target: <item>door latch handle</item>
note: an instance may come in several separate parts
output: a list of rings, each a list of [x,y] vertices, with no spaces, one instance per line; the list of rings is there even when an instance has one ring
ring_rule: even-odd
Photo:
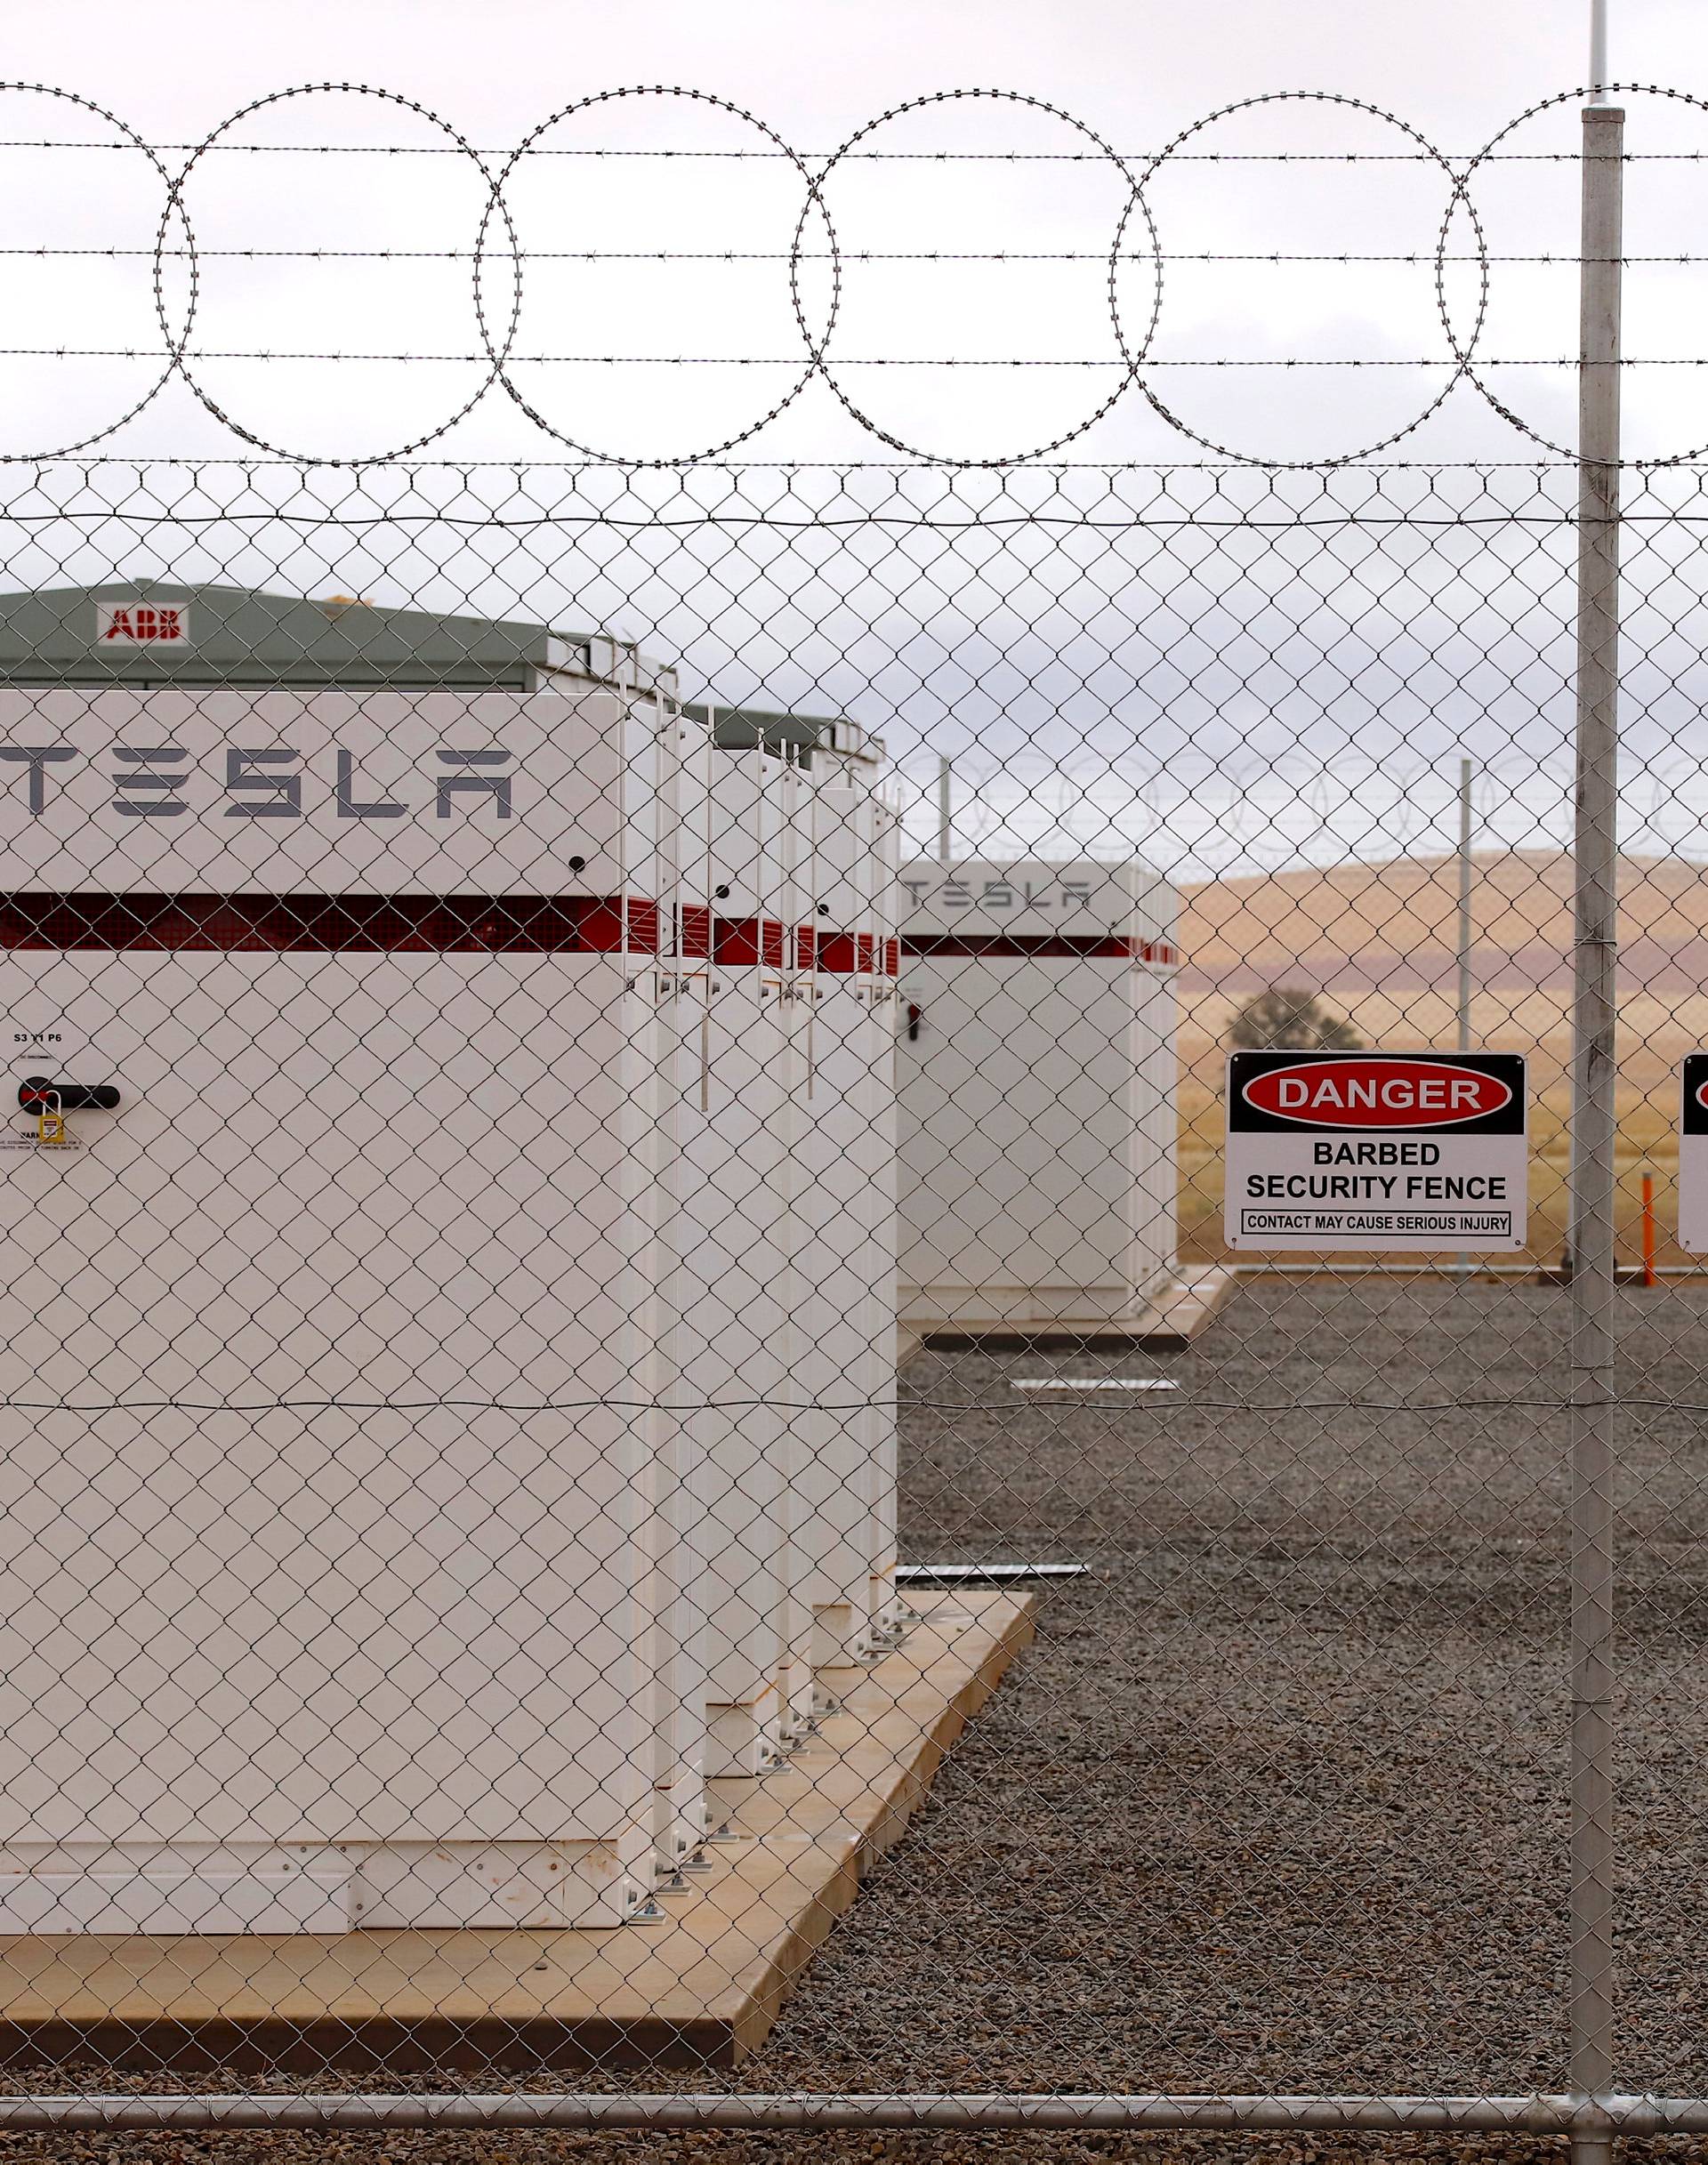
[[[78,1084],[36,1076],[25,1079],[19,1086],[18,1102],[21,1109],[40,1113],[92,1109],[116,1109],[120,1103],[120,1093],[117,1086]]]

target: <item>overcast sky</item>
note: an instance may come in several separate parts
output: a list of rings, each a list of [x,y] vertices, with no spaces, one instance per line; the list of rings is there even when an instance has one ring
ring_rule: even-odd
[[[1435,302],[1434,254],[1445,216],[1449,313],[1492,386],[1543,439],[1570,442],[1575,328],[1575,105],[1528,122],[1471,181],[1491,280],[1481,298],[1471,224],[1444,167],[1390,122],[1337,104],[1270,105],[1196,131],[1148,185],[1163,283],[1127,176],[1068,122],[1000,100],[931,104],[876,127],[823,185],[842,262],[830,358],[856,418],[804,372],[802,331],[820,338],[832,299],[824,217],[807,208],[794,290],[787,256],[807,199],[802,173],[745,119],[683,98],[614,100],[559,123],[505,178],[504,204],[523,262],[520,298],[487,176],[553,109],[626,85],[688,85],[746,109],[818,172],[830,150],[890,108],[946,89],[1004,88],[1061,107],[1141,173],[1145,158],[1219,106],[1276,91],[1328,90],[1394,113],[1458,166],[1524,108],[1583,80],[1587,0],[1067,1],[1048,8],[991,0],[568,7],[538,0],[300,0],[289,7],[68,3],[8,16],[11,74],[109,106],[178,173],[194,145],[248,102],[306,82],[368,83],[430,109],[486,161],[399,104],[336,93],[277,101],[221,133],[183,184],[198,257],[189,363],[206,405],[162,373],[152,276],[162,181],[100,117],[24,90],[6,99],[0,237],[9,255],[15,342],[49,350],[0,358],[0,448],[17,457],[73,444],[148,400],[92,449],[109,457],[227,456],[248,448],[222,415],[290,455],[352,459],[430,440],[428,458],[673,457],[739,439],[733,460],[838,459],[997,458],[1063,444],[1074,460],[1342,457],[1399,436],[1384,457],[1525,460],[1539,449],[1460,382]],[[552,529],[437,553],[418,539],[154,519],[13,528],[8,585],[123,568],[604,619],[681,654],[719,696],[848,704],[907,751],[954,750],[972,784],[1011,802],[1018,746],[1100,777],[1089,813],[1043,822],[1068,836],[1133,829],[1141,786],[1184,862],[1268,860],[1419,840],[1446,817],[1434,780],[1394,781],[1404,757],[1431,776],[1480,727],[1479,760],[1511,770],[1509,841],[1558,831],[1560,664],[1571,600],[1556,535],[1526,545],[1508,571],[1367,548],[1277,562],[1157,542],[1137,566],[1099,541],[928,556],[896,535],[786,549],[598,546],[560,490]],[[1671,262],[1630,270],[1626,351],[1670,365],[1630,372],[1627,449],[1669,456],[1708,437],[1708,332],[1705,267]],[[1631,98],[1629,182],[1626,247],[1633,256],[1700,253],[1708,213],[1707,113]],[[1615,74],[1708,95],[1708,10],[1696,0],[1612,0]],[[1655,664],[1650,749],[1697,767],[1694,645],[1688,666]],[[1666,562],[1648,637],[1656,645],[1701,605],[1694,565]],[[1274,805],[1229,822],[1213,806],[1241,755],[1257,759]],[[488,247],[477,298],[528,408],[490,387],[470,267],[484,220]],[[1109,251],[1122,331],[1181,433],[1131,387],[1109,312]],[[174,226],[164,265],[167,316],[184,320],[189,259]],[[1253,635],[1268,657],[1258,689],[1233,649]],[[369,503],[323,476],[319,495],[359,516]],[[1028,785],[1019,813],[1037,832],[1045,791]]]
[[[983,83],[1027,88],[1068,107],[1128,148],[1226,100],[1283,87],[1336,87],[1398,109],[1446,143],[1470,149],[1535,95],[1580,82],[1586,58],[1586,0],[1059,0],[1048,7],[1006,0],[732,0],[714,9],[690,0],[576,7],[531,0],[297,0],[289,8],[232,7],[218,0],[156,0],[144,9],[110,0],[68,0],[61,8],[13,11],[6,28],[12,76],[81,88],[125,114],[141,130],[198,133],[223,111],[286,82],[331,77],[379,83],[435,107],[488,141],[508,141],[551,108],[603,85],[639,82],[688,83],[749,105],[802,148],[827,147],[882,108],[931,88]],[[1613,66],[1622,79],[1690,85],[1708,71],[1708,14],[1692,0],[1613,0]]]

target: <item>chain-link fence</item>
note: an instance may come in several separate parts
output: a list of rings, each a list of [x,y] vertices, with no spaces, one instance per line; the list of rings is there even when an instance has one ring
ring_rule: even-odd
[[[287,92],[168,155],[76,100],[0,145],[146,165],[159,196],[102,270],[147,320],[133,345],[81,334],[75,202],[31,273],[72,335],[4,359],[21,438],[0,489],[0,922],[4,986],[0,1751],[1,2128],[23,2156],[124,2129],[349,2131],[588,2129],[870,2147],[874,2131],[1140,2131],[1200,2153],[1229,2129],[1418,2136],[1708,2134],[1695,1911],[1708,1860],[1701,1549],[1708,1106],[1687,1062],[1708,1043],[1707,471],[1686,458],[1622,469],[1612,410],[1623,242],[1609,173],[1696,188],[1696,101],[1647,93],[1645,150],[1580,155],[1567,100],[1548,100],[1469,158],[1350,99],[1253,100],[1137,158],[1032,99],[920,100],[810,158],[735,108],[673,92],[590,100],[500,157],[385,93]],[[563,220],[588,158],[642,159],[659,98],[704,189],[786,186],[784,245],[746,254],[803,348],[753,414],[781,358],[671,322],[667,464],[540,463],[537,431],[587,453],[616,351],[528,344],[520,285],[655,262],[740,284],[690,205],[663,256]],[[967,170],[1049,266],[1092,267],[1108,357],[1066,304],[986,360],[1076,385],[1079,420],[1025,415],[1042,455],[1142,420],[1221,455],[1260,420],[1283,438],[1265,463],[976,463],[1019,391],[966,390],[926,311],[893,414],[849,385],[890,361],[842,350],[874,262],[985,275],[995,248],[859,247],[843,203],[906,234],[926,157]],[[1330,158],[1430,199],[1424,244],[1369,250],[1357,275],[1422,296],[1428,349],[1264,354],[1286,387],[1223,412],[1215,278],[1313,260],[1228,245],[1228,165],[1318,190]],[[474,219],[454,248],[274,248],[266,159],[335,147],[385,176],[358,210]],[[478,345],[272,349],[312,259],[351,308],[440,310],[448,264]],[[174,396],[255,457],[35,456],[144,423]],[[863,435],[858,458],[716,463],[818,397]],[[536,434],[527,460],[402,458],[508,395]],[[350,465],[353,369],[391,359],[383,455]],[[1170,242],[1169,186],[1188,166],[1219,245]],[[318,140],[338,96],[422,141]],[[1113,192],[1113,244],[1063,235],[1087,177]],[[1551,196],[1583,166],[1589,242],[1551,240]],[[1426,458],[1472,411],[1505,456]],[[1688,245],[1657,270],[1669,374]],[[1293,434],[1326,419],[1349,433],[1330,464]],[[1664,391],[1639,417],[1663,435],[1691,415]]]

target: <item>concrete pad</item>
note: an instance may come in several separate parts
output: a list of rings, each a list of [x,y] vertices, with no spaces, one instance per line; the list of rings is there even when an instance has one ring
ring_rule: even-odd
[[[1177,1271],[1147,1302],[1126,1316],[1080,1318],[1055,1317],[1032,1324],[981,1325],[962,1329],[923,1327],[923,1341],[928,1348],[948,1351],[957,1349],[1020,1350],[1085,1348],[1158,1353],[1180,1350],[1190,1344],[1231,1296],[1238,1281],[1236,1268],[1229,1265],[1204,1265]]]
[[[713,1844],[681,1893],[661,1895],[662,1921],[593,1930],[362,1931],[339,1936],[60,1936],[0,1939],[0,2056],[9,2066],[93,2056],[133,2070],[502,2070],[512,2072],[592,2064],[736,2065],[759,2046],[815,1950],[854,1901],[863,1872],[902,1832],[950,1747],[1033,1632],[1035,1596],[971,1589],[911,1594],[924,1621],[876,1667],[823,1671],[842,1707],[774,1775],[710,1784],[733,1838]]]

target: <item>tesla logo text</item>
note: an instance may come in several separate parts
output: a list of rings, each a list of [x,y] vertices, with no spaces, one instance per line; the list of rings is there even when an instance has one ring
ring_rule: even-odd
[[[205,810],[227,818],[279,820],[305,817],[305,781],[317,782],[303,752],[275,744],[254,748],[230,747],[224,752],[222,777],[226,803],[210,802],[205,779],[184,745],[112,746],[113,767],[105,775],[115,791],[109,808],[121,817],[165,819]],[[424,782],[431,790],[431,817],[447,821],[480,811],[504,821],[514,817],[513,755],[504,748],[483,746],[463,750],[435,749]],[[420,798],[406,802],[369,781],[356,753],[334,745],[330,771],[320,774],[315,793],[340,819],[390,822],[427,807]],[[42,817],[81,756],[73,746],[0,744],[0,790],[13,775],[20,781],[30,817]]]

